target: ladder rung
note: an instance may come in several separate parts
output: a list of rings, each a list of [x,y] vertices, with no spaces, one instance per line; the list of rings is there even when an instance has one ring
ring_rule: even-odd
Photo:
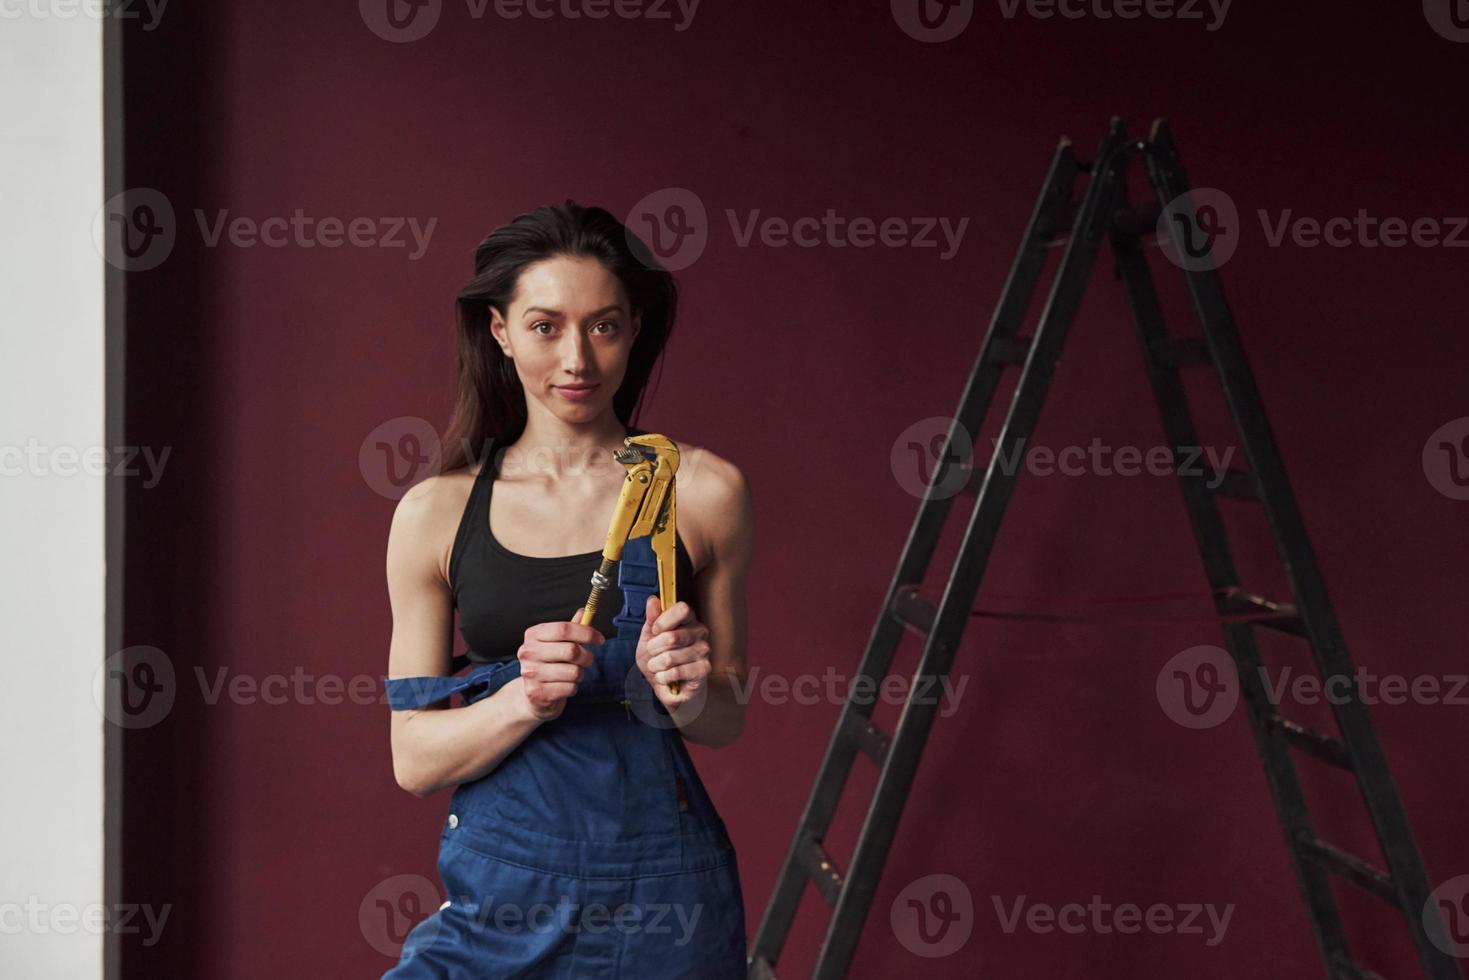
[[[1181,337],[1177,338],[1169,338],[1160,344],[1156,352],[1157,359],[1167,365],[1175,368],[1187,366],[1212,364],[1212,359],[1202,338],[1194,337]]]
[[[1219,478],[1219,483],[1211,488],[1215,494],[1226,498],[1244,500],[1258,500],[1258,492],[1252,472],[1232,468],[1225,471],[1221,480],[1216,473],[1209,473],[1199,478],[1212,482]]]
[[[936,616],[936,608],[919,594],[917,585],[906,585],[900,587],[895,593],[890,609],[892,615],[901,625],[926,638],[931,630]]]
[[[1307,857],[1351,883],[1392,905],[1398,905],[1399,900],[1393,880],[1384,872],[1353,855],[1317,838],[1298,838],[1298,844]]]
[[[835,908],[843,885],[843,877],[834,862],[815,839],[808,835],[804,839],[799,852],[800,863],[829,905]]]
[[[1294,604],[1269,600],[1257,594],[1248,592],[1238,587],[1231,587],[1224,598],[1225,612],[1244,615],[1259,614],[1270,614],[1273,618],[1255,620],[1255,625],[1303,638],[1307,637],[1307,632]]]
[[[842,722],[843,728],[849,739],[878,765],[882,765],[886,757],[890,742],[889,737],[874,725],[871,720],[855,711],[844,710]]]
[[[1267,724],[1282,733],[1291,744],[1318,757],[1331,764],[1348,771],[1355,771],[1347,746],[1340,740],[1300,725],[1273,713],[1267,717]]]
[[[992,364],[1016,365],[1024,363],[1028,356],[1034,339],[1028,336],[996,336],[990,339],[986,362]]]
[[[750,961],[749,966],[748,980],[777,980],[771,964],[763,957],[757,956]]]
[[[1383,976],[1348,958],[1338,956],[1332,960],[1333,980],[1387,980]]]

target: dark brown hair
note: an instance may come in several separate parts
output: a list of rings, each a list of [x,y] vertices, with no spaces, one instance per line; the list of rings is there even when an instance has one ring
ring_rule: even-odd
[[[512,363],[490,332],[490,308],[506,316],[523,270],[531,264],[557,256],[594,257],[619,279],[628,295],[632,314],[641,316],[641,326],[631,348],[623,380],[613,399],[614,412],[623,424],[631,427],[645,387],[671,332],[676,317],[678,290],[675,278],[656,261],[647,246],[607,210],[568,202],[536,208],[492,232],[475,250],[474,275],[457,295],[458,385],[454,408],[441,444],[439,464],[432,471],[446,472],[466,466],[486,454],[491,438],[502,447],[523,433],[527,415],[525,393]]]

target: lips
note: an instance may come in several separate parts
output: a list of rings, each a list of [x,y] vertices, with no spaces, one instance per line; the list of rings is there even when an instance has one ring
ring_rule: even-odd
[[[555,390],[568,400],[579,401],[587,399],[600,385],[594,384],[575,386],[554,386]]]

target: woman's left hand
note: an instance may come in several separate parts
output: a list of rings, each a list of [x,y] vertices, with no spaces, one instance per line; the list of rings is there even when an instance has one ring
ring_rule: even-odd
[[[647,601],[643,626],[635,655],[637,665],[664,706],[670,709],[702,696],[705,680],[711,671],[709,633],[707,626],[700,622],[687,602],[680,600],[667,610],[662,610],[660,597],[654,593]],[[673,693],[668,685],[675,680],[679,682],[679,693]]]

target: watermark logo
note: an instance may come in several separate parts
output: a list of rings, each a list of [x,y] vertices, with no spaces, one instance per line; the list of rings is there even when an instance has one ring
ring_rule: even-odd
[[[1217,726],[1231,715],[1239,699],[1238,677],[1234,663],[1228,652],[1218,646],[1200,645],[1182,651],[1171,658],[1158,673],[1155,684],[1156,697],[1166,716],[1184,728],[1203,729]]]
[[[408,43],[419,40],[428,35],[436,27],[442,12],[442,0],[359,0],[359,13],[364,23],[371,32],[384,40],[394,43]]]
[[[1023,926],[1030,933],[1049,934],[1058,931],[1065,934],[1134,934],[1145,932],[1155,935],[1168,934],[1207,936],[1203,943],[1211,948],[1222,942],[1235,909],[1233,902],[1220,907],[1210,903],[1154,903],[1145,907],[1132,903],[1113,904],[1103,901],[1101,895],[1092,895],[1088,903],[1071,902],[1058,906],[1040,902],[1029,902],[1027,896],[1020,895],[1010,902],[995,894],[992,900],[1002,931],[1011,935]]]
[[[1423,10],[1425,18],[1433,30],[1442,37],[1452,42],[1463,43],[1469,42],[1469,0],[1423,0]]]
[[[93,676],[93,699],[106,720],[125,729],[143,729],[157,724],[166,718],[174,704],[177,688],[173,664],[162,650],[151,646],[139,645],[121,649],[106,659]]]
[[[891,13],[895,22],[909,36],[924,43],[938,43],[953,39],[963,32],[970,22],[974,11],[974,0],[891,0]]]
[[[106,201],[93,218],[92,235],[94,246],[109,264],[125,271],[144,271],[157,267],[170,255],[176,241],[177,225],[173,206],[165,194],[155,188],[141,187],[123,191]]]
[[[1238,211],[1234,202],[1228,194],[1216,188],[1195,188],[1176,197],[1162,209],[1157,222],[1157,235],[1164,254],[1170,261],[1187,271],[1202,271],[1221,267],[1232,257],[1238,245],[1241,231]]]
[[[1144,17],[1156,20],[1203,21],[1206,32],[1215,32],[1222,26],[1233,0],[1125,0],[997,0],[1003,17],[1011,21],[1023,10],[1031,18],[1044,20],[1056,17],[1072,20],[1087,18],[1099,20],[1134,20]]]
[[[11,0],[0,4],[0,21],[27,18],[38,20],[72,20],[80,18],[99,20],[109,17],[121,21],[141,20],[141,30],[151,32],[158,27],[169,0],[46,0]]]
[[[702,254],[709,240],[709,222],[704,204],[696,193],[686,188],[672,187],[654,191],[637,202],[629,212],[625,224],[628,234],[628,244],[640,261],[649,266],[659,265],[672,272],[690,267]]]
[[[296,207],[291,214],[260,217],[232,215],[228,209],[218,209],[212,213],[196,208],[192,212],[204,248],[217,248],[223,244],[237,248],[358,248],[409,249],[407,260],[416,261],[425,255],[439,219],[396,216],[315,217]],[[144,271],[161,265],[174,250],[180,231],[172,203],[160,190],[145,187],[127,190],[106,201],[94,217],[92,231],[94,245],[108,263],[125,271]]]
[[[938,958],[950,955],[962,948],[970,937],[974,923],[973,898],[965,883],[957,877],[949,874],[931,874],[911,882],[896,897],[890,909],[890,922],[894,935],[905,949],[920,957]]]
[[[372,948],[386,956],[398,957],[411,932],[416,945],[427,945],[437,936],[440,920],[436,917],[429,918],[436,906],[441,909],[450,903],[441,901],[440,894],[433,882],[420,874],[404,873],[382,880],[365,894],[359,905],[359,928],[364,938]]]
[[[973,456],[973,438],[962,424],[949,417],[928,417],[907,426],[894,441],[890,450],[890,467],[895,480],[904,491],[920,499],[931,493],[934,499],[943,499],[958,493],[970,479]],[[949,443],[945,454],[945,445],[952,426],[955,438]],[[943,466],[943,477],[937,476]]]
[[[70,477],[80,475],[95,477],[142,477],[141,486],[147,490],[157,486],[173,447],[165,446],[160,453],[151,446],[99,446],[49,445],[31,437],[24,445],[0,445],[0,477]]]
[[[37,935],[55,934],[70,935],[80,932],[99,934],[110,932],[120,935],[138,935],[144,948],[157,945],[172,910],[172,903],[155,908],[152,904],[122,903],[107,905],[96,903],[80,905],[68,903],[47,903],[32,895],[24,902],[0,902],[0,935],[15,935],[26,933]]]
[[[1426,934],[1438,949],[1453,956],[1469,958],[1469,875],[1461,875],[1444,882],[1432,891],[1425,903],[1422,918]]]
[[[1462,417],[1444,424],[1429,437],[1422,450],[1422,467],[1430,485],[1444,496],[1454,500],[1469,500],[1469,417]]]
[[[411,487],[428,475],[440,448],[439,434],[431,423],[421,417],[401,416],[382,423],[369,433],[359,448],[359,470],[368,486],[381,496],[394,500],[401,499]]]

